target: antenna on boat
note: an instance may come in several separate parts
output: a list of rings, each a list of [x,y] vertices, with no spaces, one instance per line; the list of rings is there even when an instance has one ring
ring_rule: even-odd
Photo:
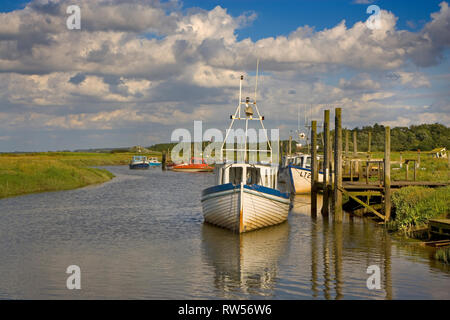
[[[256,104],[257,98],[257,93],[258,79],[259,63],[259,57],[257,60],[256,73],[255,86],[254,103],[255,104]]]

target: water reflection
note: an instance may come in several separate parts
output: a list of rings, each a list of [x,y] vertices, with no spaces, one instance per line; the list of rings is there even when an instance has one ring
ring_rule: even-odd
[[[226,230],[212,226],[208,224],[204,224],[202,230],[202,248],[205,261],[214,268],[214,286],[224,298],[236,298],[236,295],[247,294],[265,296],[271,296],[276,283],[279,259],[286,253],[289,235],[289,224],[286,222],[282,224],[242,234],[236,234]]]
[[[214,183],[214,175],[179,174],[160,170],[132,171],[125,167],[108,167],[117,177],[108,183],[83,189],[60,192],[36,194],[0,200],[0,298],[37,299],[131,299],[139,298],[186,299],[207,299],[222,298],[255,299],[267,298],[286,299],[450,299],[450,268],[432,259],[434,250],[401,241],[370,220],[346,215],[342,224],[334,224],[331,216],[324,219],[319,213],[315,220],[310,217],[310,196],[296,196],[287,223],[241,235],[203,223],[200,201],[200,190]],[[78,264],[82,270],[82,291],[66,290],[66,267],[72,264]],[[369,275],[365,272],[370,265],[378,265],[381,270],[381,290],[368,290],[366,284]],[[319,196],[319,209],[323,199]]]
[[[338,299],[353,297],[362,297],[384,299],[393,299],[392,282],[391,249],[392,245],[390,235],[382,228],[376,226],[372,221],[346,215],[343,223],[334,223],[331,217],[323,217],[319,214],[316,218],[310,216],[310,198],[307,194],[294,197],[292,215],[301,217],[305,224],[310,224],[310,239],[309,243],[310,251],[310,291],[313,298]],[[367,267],[374,264],[380,266],[382,279],[382,290],[372,291],[366,287],[366,281],[370,274],[366,274]],[[322,197],[318,196],[319,211],[322,203]]]

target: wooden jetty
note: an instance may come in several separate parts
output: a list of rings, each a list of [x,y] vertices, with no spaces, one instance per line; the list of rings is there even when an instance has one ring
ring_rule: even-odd
[[[342,151],[342,108],[335,108],[335,127],[334,142],[332,147],[330,136],[330,110],[324,110],[324,154],[322,168],[328,172],[324,177],[323,181],[318,182],[318,169],[320,165],[317,159],[317,122],[312,120],[311,129],[311,154],[312,158],[311,171],[311,214],[314,218],[317,214],[317,192],[323,192],[323,201],[322,214],[326,216],[333,211],[335,221],[339,222],[343,220],[342,198],[344,194],[365,208],[369,212],[386,222],[391,218],[391,191],[402,187],[413,186],[439,187],[448,185],[448,183],[421,181],[417,181],[416,169],[420,166],[420,149],[417,159],[402,159],[402,154],[399,161],[391,161],[390,126],[385,126],[385,149],[383,159],[371,159],[371,133],[368,137],[368,151],[364,160],[358,157],[356,132],[353,132],[353,156],[349,155],[349,131],[345,129],[345,155]],[[405,180],[399,181],[391,181],[391,163],[407,166]],[[370,204],[371,197],[380,197],[382,211],[376,206]],[[412,163],[413,179],[410,180],[409,168]],[[329,161],[334,153],[334,161]]]
[[[450,219],[430,219],[429,222],[429,233],[433,235],[444,236],[450,236]]]

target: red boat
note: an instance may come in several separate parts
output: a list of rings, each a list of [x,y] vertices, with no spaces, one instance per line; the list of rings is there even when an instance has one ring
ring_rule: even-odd
[[[190,163],[185,163],[173,166],[172,169],[173,171],[182,172],[209,172],[213,171],[213,167],[209,166],[205,161],[203,158],[198,158],[192,157],[190,161]]]

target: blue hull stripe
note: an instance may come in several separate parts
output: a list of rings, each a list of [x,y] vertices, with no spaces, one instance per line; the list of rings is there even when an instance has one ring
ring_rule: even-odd
[[[206,195],[223,191],[225,191],[239,188],[241,186],[237,185],[233,185],[232,183],[226,183],[228,184],[217,185],[203,190],[202,192],[202,196],[206,196]]]
[[[290,164],[289,166],[290,168],[294,168],[307,171],[311,172],[311,169],[305,168],[298,166]],[[321,174],[323,174],[323,171],[317,171]]]
[[[285,193],[281,192],[278,190],[258,185],[244,185],[244,188],[247,189],[256,191],[264,193],[283,198],[288,199],[289,199],[289,193]],[[203,196],[209,195],[210,194],[229,190],[238,189],[240,188],[240,185],[234,185],[231,183],[226,183],[228,184],[224,184],[211,187],[203,190],[202,195]]]
[[[278,190],[266,187],[259,185],[244,185],[244,188],[247,189],[256,191],[268,194],[275,196],[280,197],[287,199],[289,199],[289,193],[285,193],[281,192]]]
[[[147,164],[131,164],[129,165],[130,169],[141,168],[147,168],[150,166]]]

